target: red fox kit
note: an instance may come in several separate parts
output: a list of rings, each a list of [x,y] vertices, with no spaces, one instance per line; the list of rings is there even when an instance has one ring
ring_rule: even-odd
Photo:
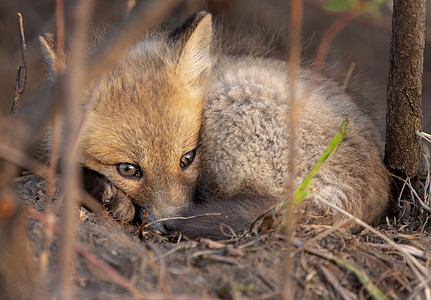
[[[387,205],[389,177],[381,158],[383,139],[372,119],[363,113],[353,98],[332,82],[322,81],[314,86],[307,99],[298,124],[298,139],[294,146],[290,143],[288,133],[288,64],[281,61],[252,57],[239,57],[216,55],[212,52],[213,34],[211,15],[201,11],[187,20],[182,27],[169,33],[154,34],[133,46],[101,80],[95,89],[96,102],[89,110],[88,121],[80,145],[80,162],[84,168],[84,185],[87,191],[111,206],[115,217],[128,222],[136,216],[150,220],[167,217],[194,215],[207,212],[221,212],[221,216],[195,219],[188,221],[172,221],[156,227],[163,232],[177,230],[191,236],[223,237],[218,226],[222,223],[228,224],[235,230],[244,230],[260,214],[283,199],[288,175],[288,147],[297,147],[295,183],[299,184],[313,166],[344,119],[349,118],[351,131],[342,142],[335,154],[313,180],[313,193],[305,204],[313,222],[332,224],[341,220],[342,216],[326,207],[318,201],[319,197],[339,206],[367,222],[372,222],[382,215]],[[45,56],[51,67],[56,59],[52,42],[48,35],[41,39]],[[310,86],[307,71],[300,73],[298,93],[303,96]]]

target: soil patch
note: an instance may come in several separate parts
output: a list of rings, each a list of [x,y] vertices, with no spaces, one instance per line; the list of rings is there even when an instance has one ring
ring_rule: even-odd
[[[139,227],[126,224],[120,224],[105,214],[96,214],[82,207],[77,212],[79,220],[75,248],[77,254],[73,266],[75,299],[116,299],[125,297],[158,299],[169,298],[282,299],[284,286],[292,284],[295,299],[365,299],[380,292],[390,299],[425,298],[430,281],[431,267],[431,243],[430,226],[423,222],[420,227],[417,218],[410,224],[411,216],[397,218],[379,227],[378,231],[394,241],[397,247],[390,245],[379,236],[365,229],[360,234],[352,234],[348,231],[321,226],[300,226],[291,241],[273,231],[246,234],[217,242],[206,239],[192,240],[180,236],[168,238],[153,232],[145,232],[143,238],[139,239]],[[40,278],[40,291],[50,298],[56,298],[58,285],[58,271],[61,266],[59,241],[60,231],[55,232],[51,240],[47,239],[47,225],[45,181],[35,176],[30,175],[18,178],[15,183],[18,195],[27,205],[26,221],[31,250]],[[293,263],[292,276],[287,276],[285,265],[287,259]],[[51,211],[59,211],[60,199],[53,202]],[[293,251],[289,253],[288,244],[291,243]],[[47,267],[46,273],[39,273]],[[50,258],[45,262],[46,254]]]

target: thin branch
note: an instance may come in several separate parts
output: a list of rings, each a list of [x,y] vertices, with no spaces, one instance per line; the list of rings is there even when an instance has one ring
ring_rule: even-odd
[[[220,213],[207,213],[205,214],[192,216],[186,217],[171,217],[159,219],[147,224],[144,224],[143,227],[146,228],[157,223],[173,220],[186,220],[203,217],[212,216],[219,216],[222,214]]]
[[[319,46],[318,51],[314,60],[312,74],[314,76],[314,80],[317,80],[318,76],[322,70],[324,62],[325,62],[331,45],[334,39],[339,33],[343,29],[360,14],[356,12],[348,11],[343,14],[338,18],[336,20],[326,32],[321,41]]]
[[[304,250],[306,248],[315,242],[325,237],[326,236],[342,227],[347,225],[353,222],[353,219],[347,218],[349,219],[344,220],[344,221],[332,226],[328,229],[317,235],[306,242],[305,242],[303,246],[298,249],[297,252]]]
[[[126,0],[123,16],[124,19],[130,18],[129,17],[132,11],[136,5],[137,4],[137,0]]]
[[[319,201],[343,214],[352,219],[358,224],[363,227],[369,230],[381,238],[405,257],[407,262],[410,266],[415,274],[423,284],[426,294],[431,295],[431,291],[430,287],[427,283],[431,278],[431,274],[429,270],[407,251],[401,247],[391,239],[363,221],[344,210],[333,204],[325,200],[318,198]]]
[[[47,178],[49,173],[49,169],[45,165],[32,160],[20,149],[19,149],[1,141],[0,142],[0,158],[1,158],[23,168],[32,172],[40,177]]]
[[[57,59],[56,57],[54,68],[57,73],[63,73],[65,66],[65,58],[64,60],[65,52],[65,33],[64,10],[64,4],[63,0],[56,0],[56,53]]]
[[[14,97],[10,113],[11,116],[16,116],[18,107],[18,103],[21,95],[24,91],[26,85],[27,79],[27,55],[25,37],[24,33],[23,20],[21,13],[17,13],[18,30],[20,38],[21,58],[21,64],[18,69],[17,72],[15,87]]]
[[[325,267],[323,265],[319,265],[320,269],[325,276],[326,278],[336,291],[340,294],[343,299],[348,300],[354,300],[358,298],[357,296],[350,291],[345,289],[342,285],[332,273]]]
[[[95,2],[94,0],[81,0],[76,3],[73,13],[74,24],[73,33],[71,37],[71,50],[70,54],[71,58],[70,72],[67,77],[65,116],[65,139],[63,167],[65,172],[64,183],[64,200],[62,222],[63,235],[61,237],[61,259],[59,285],[60,298],[66,300],[73,299],[72,274],[72,268],[75,254],[73,245],[75,241],[75,230],[76,220],[74,215],[74,211],[78,204],[79,174],[77,164],[77,150],[74,148],[77,131],[77,126],[76,121],[79,116],[79,105],[81,92],[84,88],[85,84],[84,78],[87,71],[85,60],[85,46],[88,41],[89,30],[91,22],[91,17]]]
[[[300,71],[301,53],[301,40],[303,9],[303,4],[302,0],[291,0],[291,5],[290,40],[291,48],[289,54],[289,67],[288,71],[289,85],[289,90],[288,101],[290,108],[288,114],[289,142],[288,157],[288,168],[289,172],[286,184],[286,195],[288,199],[294,199],[294,179],[296,172],[296,164],[297,150],[295,146],[297,137],[297,126],[301,112],[298,99],[298,83]],[[282,295],[284,299],[293,299],[294,291],[293,283],[291,278],[293,274],[293,263],[289,256],[294,252],[292,244],[288,243],[286,254],[284,261],[284,281]],[[279,229],[284,234],[288,237],[292,237],[296,227],[297,219],[295,212],[295,206],[294,201],[289,201],[284,212],[287,222],[283,222]]]

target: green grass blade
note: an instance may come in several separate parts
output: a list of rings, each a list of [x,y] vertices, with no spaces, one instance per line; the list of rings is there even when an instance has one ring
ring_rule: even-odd
[[[334,152],[341,141],[348,132],[346,132],[348,125],[348,121],[347,119],[341,124],[340,128],[331,140],[324,152],[318,160],[315,165],[302,182],[294,192],[294,200],[295,204],[299,204],[306,198],[310,195],[311,192],[309,188],[313,178],[324,165],[330,157]],[[286,207],[287,203],[286,199],[281,205],[282,209]]]

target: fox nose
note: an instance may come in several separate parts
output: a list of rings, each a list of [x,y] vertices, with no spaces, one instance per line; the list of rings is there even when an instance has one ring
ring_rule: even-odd
[[[143,207],[138,207],[137,212],[137,217],[140,224],[145,220],[148,225],[144,228],[151,230],[156,230],[160,232],[161,234],[166,235],[167,231],[163,223],[164,222],[157,222],[157,220],[153,215],[147,208]]]

